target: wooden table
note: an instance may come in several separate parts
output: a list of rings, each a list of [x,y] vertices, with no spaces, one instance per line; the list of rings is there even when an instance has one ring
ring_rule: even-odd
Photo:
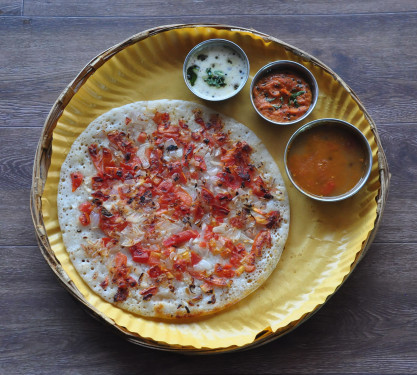
[[[413,0],[386,1],[382,0],[334,2],[329,0],[316,0],[309,2],[248,1],[238,0],[202,2],[189,0],[165,1],[61,0],[46,2],[35,0],[0,0],[0,336],[0,374],[75,374],[170,373],[175,374],[247,373],[417,373],[417,226],[415,221],[417,172],[417,2]],[[41,129],[50,108],[60,93],[89,60],[107,48],[138,32],[159,25],[191,22],[228,24],[251,28],[272,35],[317,57],[340,75],[357,94],[377,124],[392,174],[389,198],[378,234],[368,253],[344,285],[317,314],[287,336],[254,350],[214,356],[187,356],[146,349],[126,342],[86,314],[60,285],[39,251],[29,211],[29,195],[34,154]]]

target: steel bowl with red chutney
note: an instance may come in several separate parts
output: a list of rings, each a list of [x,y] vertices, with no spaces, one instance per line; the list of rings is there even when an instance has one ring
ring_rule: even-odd
[[[255,109],[261,117],[274,124],[285,125],[290,125],[302,120],[310,114],[316,104],[318,95],[318,88],[316,80],[310,71],[302,65],[292,61],[283,60],[270,63],[260,69],[253,79],[251,87],[251,100]]]

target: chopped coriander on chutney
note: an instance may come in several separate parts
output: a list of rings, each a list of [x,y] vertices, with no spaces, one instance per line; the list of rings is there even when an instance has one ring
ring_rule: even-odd
[[[191,65],[187,70],[187,78],[190,82],[190,83],[193,87],[197,78],[197,72],[200,70],[198,66],[196,65]]]
[[[239,91],[243,86],[248,78],[249,66],[244,51],[240,52],[238,47],[231,42],[213,39],[211,43],[206,43],[201,46],[197,46],[194,53],[191,51],[185,65],[186,80],[189,88],[197,95],[202,98],[208,100],[223,100],[229,98]]]
[[[214,86],[218,88],[226,86],[225,79],[225,74],[221,71],[219,70],[211,71],[211,67],[206,69],[207,76],[203,78],[206,83],[210,86]]]
[[[256,83],[253,89],[252,95],[254,104],[260,113],[264,116],[273,121],[280,122],[287,122],[292,121],[304,115],[310,107],[312,100],[312,93],[310,87],[304,79],[294,72],[280,71],[272,71],[261,78]]]

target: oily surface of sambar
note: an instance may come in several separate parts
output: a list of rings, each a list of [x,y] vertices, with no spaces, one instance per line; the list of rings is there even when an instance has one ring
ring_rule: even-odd
[[[341,127],[323,126],[312,128],[303,132],[296,138],[291,146],[288,156],[288,167],[292,177],[296,184],[309,193],[319,196],[337,196],[345,193],[351,190],[359,181],[365,172],[366,162],[366,154],[363,146],[356,135],[350,131]]]

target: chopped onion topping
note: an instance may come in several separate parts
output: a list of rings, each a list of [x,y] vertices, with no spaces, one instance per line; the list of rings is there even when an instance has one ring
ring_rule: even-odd
[[[211,267],[211,265],[207,260],[203,259],[193,267],[196,271],[200,271],[209,270]]]
[[[100,217],[99,213],[97,213],[94,209],[90,214],[90,220],[91,228],[98,228],[99,226]]]
[[[148,158],[147,158],[145,153],[147,148],[151,147],[149,142],[145,142],[140,146],[138,152],[137,150],[137,155],[141,161],[142,165],[143,168],[146,169],[150,167],[150,164]]]

